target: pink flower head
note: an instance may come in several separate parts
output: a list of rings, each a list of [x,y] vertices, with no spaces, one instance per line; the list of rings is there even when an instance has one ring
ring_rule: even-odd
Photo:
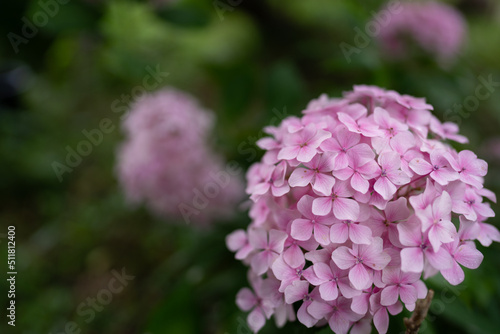
[[[459,284],[464,278],[463,266],[472,270],[480,265],[483,255],[475,248],[475,239],[486,247],[494,241],[500,242],[500,232],[485,220],[494,216],[489,201],[496,202],[495,194],[483,187],[487,164],[470,151],[457,152],[447,141],[466,142],[454,124],[441,122],[431,114],[432,108],[425,100],[370,86],[355,86],[353,92],[346,92],[343,99],[331,99],[324,95],[309,104],[302,118],[288,117],[278,126],[265,130],[270,136],[259,140],[259,146],[266,151],[262,160],[251,167],[247,173],[251,223],[246,231],[238,230],[226,238],[227,245],[249,269],[249,276],[269,281],[268,298],[261,298],[261,304],[246,309],[257,314],[257,323],[250,328],[260,328],[262,321],[274,315],[279,326],[296,318],[307,327],[328,325],[335,333],[369,333],[371,322],[380,333],[388,332],[389,314],[399,314],[403,309],[414,310],[417,299],[425,298],[427,290],[424,280],[440,272],[452,284]],[[455,225],[460,220],[459,232]]]
[[[385,52],[393,58],[400,58],[407,57],[412,46],[407,43],[409,39],[426,52],[436,57],[439,63],[449,61],[456,57],[464,42],[466,30],[466,24],[462,15],[454,8],[443,3],[428,1],[424,2],[405,2],[401,3],[401,7],[397,14],[393,14],[387,24],[382,26],[378,38]]]
[[[371,245],[359,245],[355,244],[350,248],[343,246],[336,249],[332,254],[332,259],[339,268],[345,270],[349,269],[349,279],[354,288],[361,290],[368,288],[373,282],[373,270],[381,270],[389,263],[391,258],[387,253],[383,251],[382,238],[373,238]]]
[[[187,94],[172,88],[167,88],[152,94],[149,94],[135,102],[123,122],[123,127],[126,137],[125,141],[118,151],[118,162],[116,167],[119,181],[125,193],[127,201],[133,204],[144,203],[155,215],[174,220],[183,220],[188,223],[206,224],[230,214],[237,203],[243,196],[243,186],[239,176],[229,172],[222,159],[209,144],[214,124],[213,114],[202,108],[194,98]]]

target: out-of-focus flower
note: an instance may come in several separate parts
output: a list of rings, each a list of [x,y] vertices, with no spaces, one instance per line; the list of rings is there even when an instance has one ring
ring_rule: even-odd
[[[403,58],[409,56],[408,52],[415,44],[426,52],[437,58],[438,62],[449,62],[455,58],[463,45],[466,33],[466,24],[465,20],[459,11],[448,5],[441,3],[430,1],[424,1],[422,2],[403,2],[400,4],[401,8],[391,16],[387,24],[381,25],[381,29],[378,38],[385,52],[389,57],[396,58]]]
[[[126,135],[126,140],[118,152],[118,162],[117,169],[119,180],[129,202],[134,203],[144,202],[155,213],[163,217],[176,219],[183,218],[186,222],[195,221],[201,223],[206,223],[214,219],[221,218],[230,212],[243,193],[240,177],[233,167],[224,164],[222,158],[213,151],[209,144],[209,137],[215,119],[211,113],[201,108],[195,99],[185,93],[172,89],[165,89],[142,98],[132,107],[123,124]]]
[[[272,289],[256,300],[269,306],[259,313],[257,325],[248,319],[251,327],[256,333],[263,325],[263,319],[276,315],[283,321],[282,312],[296,302],[302,303],[297,313],[298,320],[308,327],[327,323],[336,334],[351,331],[371,332],[367,326],[372,320],[379,333],[388,332],[389,314],[401,313],[404,304],[409,311],[413,310],[417,299],[426,297],[427,289],[422,280],[441,272],[444,278],[454,285],[464,281],[463,267],[475,270],[484,258],[475,245],[475,240],[486,246],[500,239],[500,231],[483,221],[495,215],[486,199],[495,201],[495,195],[483,187],[488,165],[469,150],[457,152],[445,140],[464,142],[468,139],[458,134],[458,127],[452,123],[442,123],[431,114],[432,107],[423,100],[370,86],[355,86],[353,92],[346,93],[343,99],[330,99],[324,95],[309,104],[301,119],[290,117],[268,132],[272,137],[259,140],[258,144],[269,154],[249,169],[247,191],[254,203],[250,211],[252,222],[246,231],[239,229],[227,237],[228,246],[250,269],[251,286],[264,279]],[[259,286],[252,295],[245,287],[239,295],[238,302],[241,307],[241,295],[254,296],[260,293]],[[246,304],[243,310],[252,310]]]

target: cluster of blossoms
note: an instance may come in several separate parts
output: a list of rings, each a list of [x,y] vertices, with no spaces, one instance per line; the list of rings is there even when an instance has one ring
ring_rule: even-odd
[[[463,267],[474,269],[482,262],[483,256],[475,247],[475,239],[485,246],[500,240],[499,230],[483,221],[495,214],[483,197],[495,202],[495,195],[483,187],[483,178],[487,172],[487,163],[468,150],[457,152],[446,141],[467,142],[454,123],[442,123],[431,114],[432,106],[421,99],[370,86],[355,86],[354,91],[346,93],[342,99],[330,99],[324,95],[310,102],[302,118],[288,117],[278,126],[264,129],[271,136],[258,140],[258,146],[267,151],[261,161],[249,168],[247,190],[253,203],[250,211],[251,223],[247,230],[237,230],[227,237],[228,248],[236,253],[236,257],[250,267],[249,278],[252,289],[244,288],[237,294],[237,304],[243,311],[249,311],[248,324],[256,333],[273,314],[278,325],[296,319],[308,327],[328,324],[335,333],[370,333],[372,320],[379,333],[386,333],[390,314],[398,314],[405,307],[412,312],[418,299],[426,297],[427,289],[422,280],[440,272],[453,286],[464,280]]]
[[[230,213],[232,208],[243,195],[243,184],[237,175],[227,173],[222,159],[215,154],[209,145],[209,136],[214,124],[213,115],[200,107],[193,97],[174,89],[165,89],[154,94],[144,97],[135,103],[123,124],[127,139],[118,152],[118,162],[117,169],[119,180],[130,203],[145,202],[154,213],[167,218],[183,218],[188,222],[193,221],[204,224],[226,213]]]
[[[415,43],[425,51],[434,56],[441,62],[446,62],[451,60],[456,57],[464,42],[466,31],[466,24],[462,15],[454,8],[448,5],[441,3],[429,1],[421,2],[402,2],[397,14],[392,15],[388,24],[383,26],[378,37],[383,47],[391,57],[401,58],[407,55],[409,47],[409,40]]]

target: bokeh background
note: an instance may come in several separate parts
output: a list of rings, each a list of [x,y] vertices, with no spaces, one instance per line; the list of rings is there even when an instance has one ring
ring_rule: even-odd
[[[445,120],[447,110],[474,94],[482,76],[500,82],[500,4],[494,0],[466,0],[448,1],[465,15],[468,27],[466,44],[453,63],[444,65],[425,54],[414,52],[396,62],[383,54],[374,38],[348,61],[338,45],[343,42],[355,45],[356,27],[363,30],[383,1],[287,0],[236,1],[168,0],[135,1],[73,0],[57,2],[57,11],[31,36],[13,48],[8,33],[22,36],[23,17],[32,18],[50,1],[5,1],[0,12],[0,206],[0,333],[66,333],[67,322],[76,322],[74,333],[138,334],[202,333],[237,334],[251,333],[245,324],[246,315],[235,307],[235,296],[240,287],[247,286],[246,269],[225,247],[226,234],[249,223],[245,204],[240,205],[232,218],[214,222],[213,227],[200,229],[180,221],[157,217],[142,207],[132,207],[126,203],[115,174],[116,150],[123,138],[119,113],[113,112],[112,103],[127,108],[132,100],[121,100],[141,84],[149,66],[169,73],[158,87],[173,86],[195,95],[203,106],[214,111],[217,121],[212,144],[229,160],[237,161],[244,171],[263,154],[255,145],[265,125],[276,123],[285,115],[298,115],[309,101],[324,92],[336,97],[356,84],[372,84],[427,99],[438,117]],[[466,280],[458,287],[449,286],[440,276],[426,282],[437,294],[422,333],[497,333],[500,325],[500,244],[486,248],[477,246],[486,256],[479,270],[466,270]],[[455,119],[471,143],[456,147],[471,149],[490,163],[485,185],[498,194],[500,189],[500,86],[466,118]],[[84,138],[81,130],[97,128],[102,118],[110,118],[115,128],[60,182],[53,168],[54,161],[65,162],[67,145],[73,148]],[[17,251],[16,328],[7,325],[6,311],[7,226],[15,225]],[[114,271],[124,270],[135,277],[88,321],[77,312],[79,305],[106,288]],[[271,320],[261,333],[318,333],[321,329],[308,329],[296,322],[278,330]],[[391,320],[390,333],[401,333],[404,312]],[[498,217],[488,221],[500,227]]]

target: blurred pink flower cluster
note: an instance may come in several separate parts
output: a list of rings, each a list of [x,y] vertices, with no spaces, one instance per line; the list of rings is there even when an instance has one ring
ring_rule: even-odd
[[[127,139],[118,152],[118,161],[117,170],[120,182],[130,203],[145,202],[154,213],[164,217],[174,219],[183,218],[187,222],[207,223],[226,214],[230,213],[243,194],[243,185],[239,175],[226,173],[223,161],[211,148],[209,137],[214,125],[214,117],[211,113],[201,108],[194,98],[180,91],[171,88],[159,91],[137,101],[128,114],[123,124]]]
[[[464,280],[463,267],[474,269],[482,263],[483,255],[476,249],[475,239],[485,246],[500,240],[499,230],[483,221],[495,214],[483,197],[495,202],[495,195],[483,187],[483,178],[487,172],[487,163],[468,150],[457,152],[446,142],[450,140],[465,143],[468,139],[458,134],[458,127],[452,123],[442,123],[429,111],[433,109],[425,100],[370,86],[355,86],[353,91],[346,93],[342,99],[331,99],[324,95],[310,102],[302,118],[288,117],[278,126],[264,129],[271,137],[262,138],[257,144],[266,152],[261,162],[254,164],[249,170],[247,191],[253,202],[250,212],[252,221],[247,230],[237,230],[227,237],[228,248],[236,253],[236,257],[250,267],[249,280],[252,289],[244,288],[237,294],[237,304],[243,311],[250,311],[248,323],[254,332],[258,331],[273,314],[279,326],[296,318],[308,327],[328,324],[335,333],[369,333],[372,320],[379,333],[388,332],[389,314],[398,314],[404,307],[412,311],[418,298],[426,297],[427,289],[422,280],[440,272],[453,286]],[[299,303],[296,314],[293,305]]]
[[[464,43],[466,32],[466,25],[465,20],[461,14],[451,6],[441,3],[430,1],[424,1],[420,2],[402,2],[398,14],[392,15],[387,25],[382,26],[378,36],[382,46],[391,57],[398,58],[408,56],[408,50],[412,50],[407,42],[414,42],[425,51],[437,58],[439,62],[446,62],[454,59]]]

